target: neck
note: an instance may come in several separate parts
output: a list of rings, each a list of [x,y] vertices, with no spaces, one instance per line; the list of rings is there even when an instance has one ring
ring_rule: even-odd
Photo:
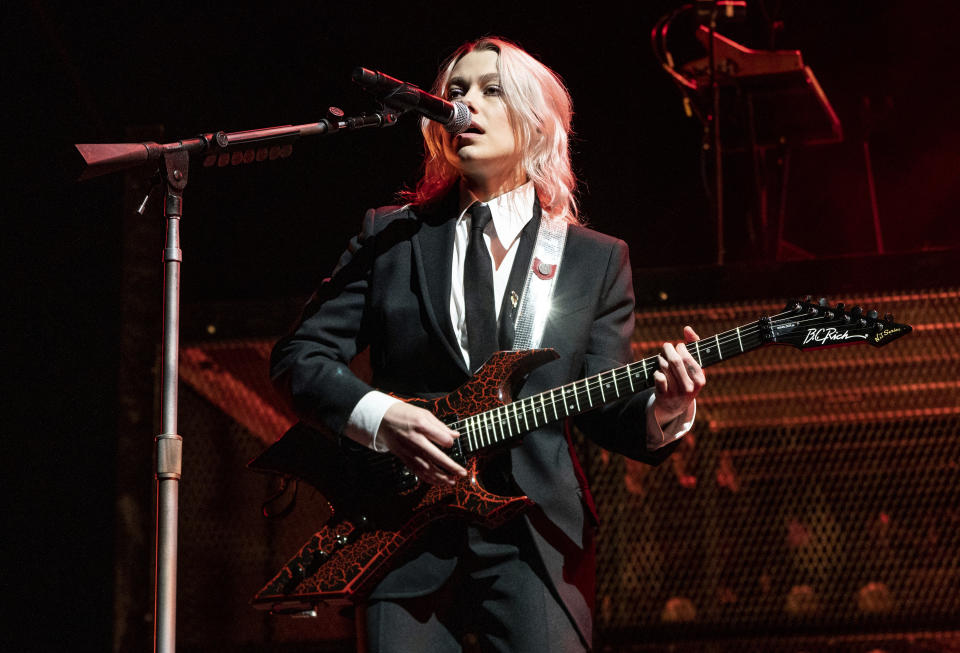
[[[461,196],[471,200],[475,199],[485,203],[499,196],[514,190],[527,182],[527,177],[522,171],[518,170],[508,175],[496,178],[473,176],[462,176],[461,181]]]

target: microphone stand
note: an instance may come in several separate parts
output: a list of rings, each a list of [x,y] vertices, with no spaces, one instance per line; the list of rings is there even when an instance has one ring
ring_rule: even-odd
[[[183,191],[187,186],[190,156],[205,156],[204,166],[225,165],[238,154],[244,160],[274,158],[275,146],[286,146],[302,137],[321,135],[370,127],[389,127],[397,122],[400,112],[387,109],[375,114],[346,118],[340,109],[330,108],[331,118],[312,123],[293,126],[289,125],[229,133],[220,131],[161,145],[154,142],[101,144],[75,144],[86,165],[78,181],[156,161],[162,169],[160,177],[164,192],[164,209],[166,232],[163,260],[164,269],[161,398],[161,433],[155,437],[157,494],[156,571],[154,624],[154,652],[173,653],[175,649],[178,508],[179,487],[182,465],[182,438],[177,429],[178,413],[179,317],[181,247],[179,229],[183,214]],[[153,189],[138,208],[142,215]]]

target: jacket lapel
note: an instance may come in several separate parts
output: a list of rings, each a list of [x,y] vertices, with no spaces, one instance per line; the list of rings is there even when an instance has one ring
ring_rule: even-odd
[[[467,369],[454,334],[449,313],[449,306],[451,291],[451,265],[456,222],[456,205],[449,200],[456,200],[457,195],[454,191],[433,210],[425,211],[421,216],[422,226],[412,239],[413,262],[429,325],[439,337],[443,347],[465,373],[469,373]]]
[[[524,227],[521,233],[514,262],[502,300],[498,328],[498,338],[501,349],[512,349],[515,338],[515,327],[517,307],[522,296],[529,269],[532,264],[532,257],[540,225],[541,211],[539,200],[535,197],[533,212],[531,218]],[[517,297],[517,305],[511,299],[511,295]]]

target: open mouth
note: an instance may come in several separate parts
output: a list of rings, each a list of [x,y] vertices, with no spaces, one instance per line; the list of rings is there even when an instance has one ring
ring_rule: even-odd
[[[483,134],[484,130],[475,123],[471,123],[471,125],[461,133],[465,134]]]

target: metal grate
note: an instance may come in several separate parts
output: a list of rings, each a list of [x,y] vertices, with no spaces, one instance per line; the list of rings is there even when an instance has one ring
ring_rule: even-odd
[[[848,632],[860,629],[954,625],[960,622],[960,328],[959,290],[847,297],[848,304],[876,308],[914,326],[915,333],[882,349],[851,347],[809,352],[771,346],[707,370],[708,384],[699,402],[696,427],[672,458],[656,469],[612,456],[588,444],[581,449],[602,520],[598,554],[597,605],[598,632],[609,641],[626,641],[634,631],[674,639],[706,632],[746,635],[759,631],[810,632],[810,628]],[[654,308],[638,315],[636,356],[647,355],[663,340],[675,340],[683,325],[692,324],[703,337],[779,311],[780,302]]]

